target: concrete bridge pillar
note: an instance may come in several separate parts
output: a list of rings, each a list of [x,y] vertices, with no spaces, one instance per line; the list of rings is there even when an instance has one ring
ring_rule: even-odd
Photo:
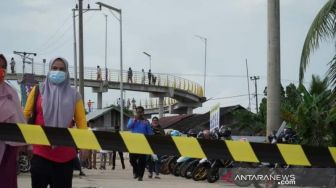
[[[97,92],[97,109],[102,109],[102,92]]]
[[[159,96],[159,118],[162,118],[163,116],[164,108],[163,104],[164,98],[164,96]]]
[[[187,107],[187,114],[189,115],[193,114],[193,108],[191,107]]]
[[[102,94],[103,92],[107,92],[108,91],[108,87],[107,87],[106,83],[103,83],[103,81],[100,85],[100,87],[93,87],[92,90],[94,93],[97,93],[97,109],[102,109]]]

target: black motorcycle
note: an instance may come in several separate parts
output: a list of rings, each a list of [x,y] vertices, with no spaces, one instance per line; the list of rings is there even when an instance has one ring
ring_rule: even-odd
[[[213,183],[217,181],[219,178],[219,169],[222,168],[228,168],[232,167],[233,161],[229,160],[223,160],[217,159],[219,160],[215,160],[211,165],[210,169],[208,169],[207,176],[207,180],[209,183]]]

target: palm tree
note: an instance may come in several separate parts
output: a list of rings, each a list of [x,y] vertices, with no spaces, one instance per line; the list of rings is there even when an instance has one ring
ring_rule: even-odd
[[[318,146],[330,146],[335,144],[335,132],[336,112],[336,108],[332,105],[335,104],[336,99],[334,94],[329,90],[324,90],[317,94],[315,93],[311,93],[303,87],[300,88],[303,94],[302,103],[298,106],[296,114],[296,118],[297,122],[296,127],[297,132],[300,138],[300,143],[309,145]]]
[[[308,64],[311,53],[319,47],[320,42],[330,39],[336,39],[336,0],[328,0],[326,4],[324,5],[315,18],[306,36],[304,44],[301,55],[300,68],[299,76],[301,84],[304,77],[304,73]],[[329,69],[327,74],[332,84],[336,86],[336,54],[329,63]]]
[[[328,80],[327,78],[322,79],[317,76],[313,75],[312,80],[308,89],[307,90],[303,84],[297,87],[293,84],[288,85],[286,88],[286,95],[282,102],[282,119],[291,125],[297,131],[299,138],[298,143],[316,146],[328,146],[336,144],[336,107],[335,109],[336,96],[334,92],[329,89]]]
[[[318,94],[316,95],[323,93],[323,92],[328,90],[329,84],[328,77],[325,77],[322,81],[320,77],[316,75],[312,75],[312,80],[310,86],[309,93],[312,94]]]

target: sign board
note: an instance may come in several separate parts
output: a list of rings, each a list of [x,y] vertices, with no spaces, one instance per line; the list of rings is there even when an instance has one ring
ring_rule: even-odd
[[[211,130],[217,127],[219,128],[220,124],[219,126],[220,122],[220,105],[219,103],[217,104],[211,108],[210,115],[210,130]]]

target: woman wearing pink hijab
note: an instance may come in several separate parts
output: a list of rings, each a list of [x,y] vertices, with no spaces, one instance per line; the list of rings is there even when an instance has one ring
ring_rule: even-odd
[[[7,62],[5,57],[0,53],[0,122],[11,123],[25,123],[25,119],[23,113],[17,93],[11,86],[4,82],[6,74],[7,66]],[[16,162],[17,152],[17,146],[22,145],[20,144],[8,142],[0,141],[0,188],[17,188]]]

